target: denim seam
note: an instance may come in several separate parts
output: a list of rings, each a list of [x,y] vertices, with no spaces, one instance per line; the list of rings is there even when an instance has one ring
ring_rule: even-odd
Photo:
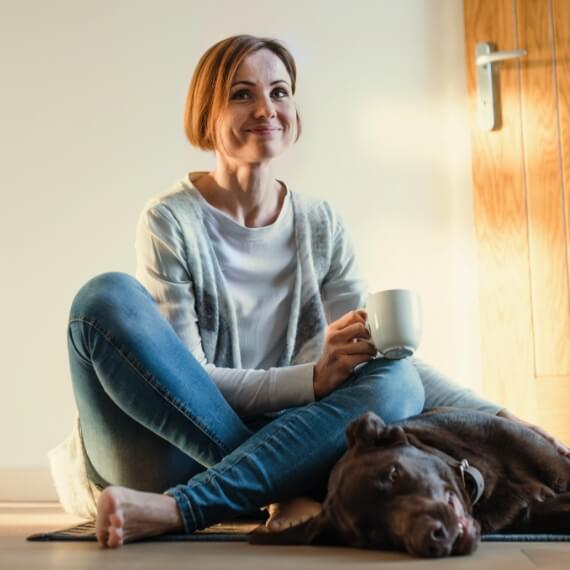
[[[121,348],[115,343],[115,339],[104,329],[100,328],[98,321],[82,317],[74,317],[69,320],[69,324],[76,321],[85,323],[97,330],[109,343],[125,360],[145,382],[159,394],[163,398],[207,436],[211,438],[219,447],[227,453],[231,453],[232,449],[227,447],[212,433],[200,423],[186,410],[181,407],[182,404],[165,393],[158,387],[154,381],[154,377],[150,374],[145,374],[144,367],[138,363],[135,359],[131,359],[128,354],[125,354]]]
[[[67,334],[67,338],[68,340],[72,345],[78,358],[80,359],[83,364],[86,364],[91,365],[91,361],[83,356],[80,352],[79,348],[77,346],[69,328],[68,329]]]

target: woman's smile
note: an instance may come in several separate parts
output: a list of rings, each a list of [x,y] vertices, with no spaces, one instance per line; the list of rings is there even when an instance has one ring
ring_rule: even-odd
[[[282,130],[283,129],[277,128],[272,128],[262,127],[260,128],[255,128],[246,130],[246,131],[259,136],[268,137],[273,135]]]

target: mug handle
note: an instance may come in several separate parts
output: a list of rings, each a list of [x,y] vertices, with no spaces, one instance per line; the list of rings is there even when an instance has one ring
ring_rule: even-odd
[[[368,321],[368,317],[365,322],[365,327],[369,334],[370,340],[374,345],[376,349],[376,354],[375,358],[377,358],[381,354],[377,347],[376,347],[372,338],[372,333],[369,320]]]

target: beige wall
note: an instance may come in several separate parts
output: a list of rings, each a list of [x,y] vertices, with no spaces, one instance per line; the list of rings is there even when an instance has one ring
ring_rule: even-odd
[[[214,42],[235,32],[268,35],[284,39],[297,57],[299,70],[298,99],[304,119],[304,134],[298,145],[277,163],[277,173],[298,191],[328,198],[341,212],[352,234],[369,288],[408,287],[419,289],[424,301],[425,337],[419,354],[466,385],[479,386],[478,328],[461,0],[287,0],[217,0],[209,2],[189,0],[0,0],[0,157],[2,280],[0,463],[4,475],[47,466],[46,451],[68,434],[75,411],[67,364],[66,315],[75,292],[91,275],[112,270],[134,273],[134,221],[147,198],[167,188],[190,169],[211,168],[212,158],[188,146],[181,128],[182,107],[190,74],[201,53]]]

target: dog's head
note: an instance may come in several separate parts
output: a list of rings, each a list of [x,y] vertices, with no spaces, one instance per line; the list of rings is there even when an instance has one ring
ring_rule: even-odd
[[[350,424],[347,429],[348,449],[330,474],[328,490],[321,514],[300,525],[278,532],[262,532],[251,535],[251,543],[292,544],[339,544],[367,548],[403,550],[415,556],[432,557],[471,553],[477,546],[480,534],[480,527],[470,514],[469,502],[454,470],[441,458],[414,447],[401,427],[385,425],[379,417],[372,413],[368,413]]]

